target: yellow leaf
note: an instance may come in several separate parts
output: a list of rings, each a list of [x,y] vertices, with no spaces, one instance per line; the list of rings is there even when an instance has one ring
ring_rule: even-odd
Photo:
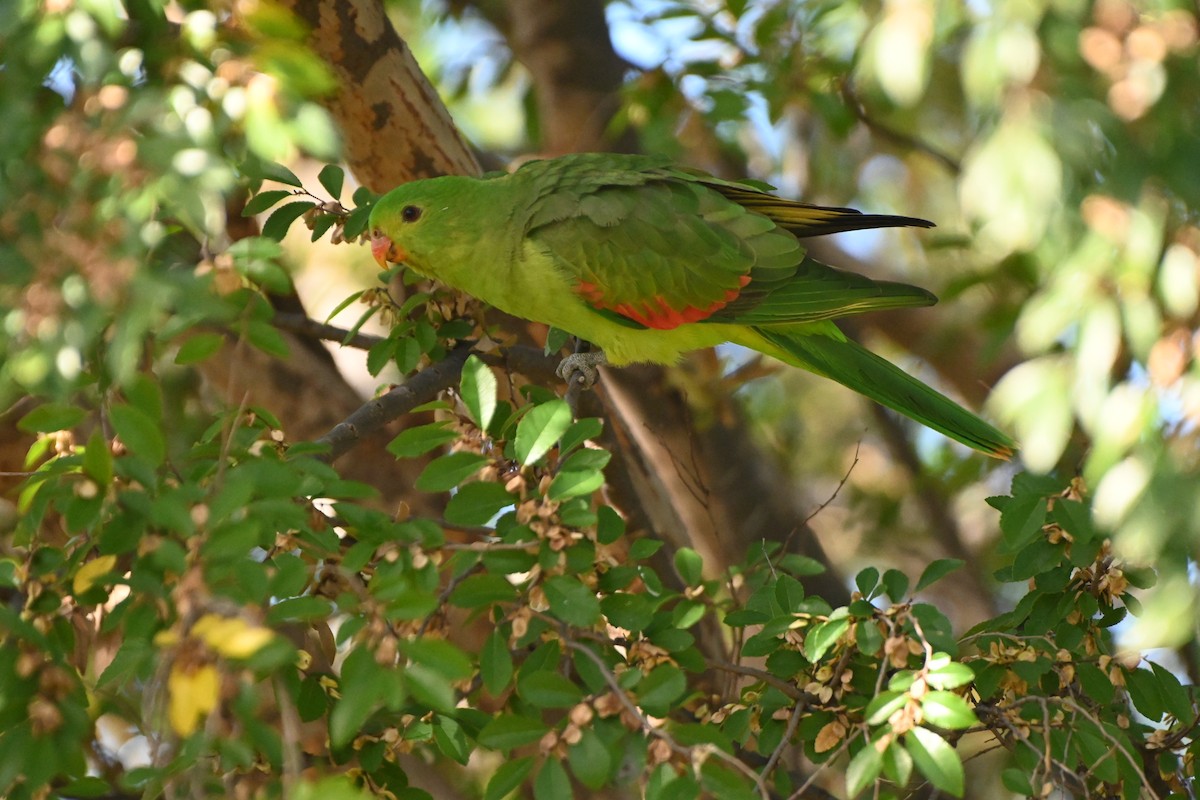
[[[217,707],[219,686],[219,675],[214,665],[208,665],[192,668],[184,667],[177,664],[172,667],[168,680],[169,699],[168,712],[170,724],[175,733],[181,737],[186,737],[193,732],[204,717]]]
[[[209,613],[196,622],[192,629],[193,634],[201,639],[210,647],[225,657],[242,659],[251,657],[259,650],[271,642],[274,637],[273,632],[267,628],[251,624],[239,618],[226,618]]]
[[[88,591],[95,583],[99,577],[112,571],[117,562],[117,557],[112,554],[95,558],[81,566],[73,578],[73,593],[77,596]]]
[[[844,736],[846,731],[845,726],[837,719],[826,724],[818,733],[814,743],[815,752],[820,753],[826,752],[837,746]]]
[[[152,641],[155,646],[161,648],[166,648],[174,646],[179,643],[180,639],[179,633],[174,629],[165,629],[155,634]]]

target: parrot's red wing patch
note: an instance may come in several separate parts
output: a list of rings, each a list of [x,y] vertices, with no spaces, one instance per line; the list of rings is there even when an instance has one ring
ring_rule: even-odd
[[[606,300],[604,290],[590,282],[580,281],[576,288],[577,293],[595,307],[610,310],[649,328],[660,330],[670,330],[684,324],[698,322],[707,318],[738,297],[741,288],[750,282],[750,276],[744,275],[739,278],[739,288],[727,290],[723,298],[714,302],[706,307],[687,306],[681,309],[675,309],[660,295],[643,302],[626,302],[614,303]]]

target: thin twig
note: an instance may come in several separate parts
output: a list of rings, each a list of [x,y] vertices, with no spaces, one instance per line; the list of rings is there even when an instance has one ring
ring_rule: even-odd
[[[843,475],[839,483],[830,496],[808,515],[800,525],[793,527],[784,541],[781,552],[787,553],[790,548],[791,541],[801,527],[807,528],[809,523],[820,513],[833,502],[842,490],[860,459],[861,439],[856,444],[856,449],[852,463]]]
[[[859,121],[875,134],[901,147],[922,153],[934,159],[954,175],[959,175],[962,170],[961,162],[926,142],[911,135],[896,130],[871,117],[855,90],[851,81],[843,80],[840,84],[841,93],[846,104]]]
[[[276,327],[296,333],[304,334],[316,338],[335,342],[347,347],[366,350],[381,342],[386,341],[385,337],[351,331],[347,329],[317,321],[302,314],[276,311],[273,321]]]
[[[802,690],[767,672],[735,663],[710,660],[706,659],[707,665],[711,668],[723,671],[746,676],[761,680],[801,704],[807,704],[811,697]]]
[[[781,757],[783,752],[790,744],[792,739],[796,732],[805,704],[797,703],[792,709],[788,720],[788,724],[784,735],[769,757],[767,762],[761,771],[762,779],[766,781]]]

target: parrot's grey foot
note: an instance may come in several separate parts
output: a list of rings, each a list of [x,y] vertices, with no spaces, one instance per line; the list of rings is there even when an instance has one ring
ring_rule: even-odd
[[[607,360],[603,351],[594,351],[571,354],[565,357],[557,368],[557,374],[572,388],[578,386],[584,389],[590,389],[596,382],[598,375],[598,367],[607,364]]]

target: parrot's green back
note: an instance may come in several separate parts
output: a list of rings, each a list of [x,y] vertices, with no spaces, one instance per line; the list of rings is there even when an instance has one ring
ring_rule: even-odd
[[[635,362],[672,363],[684,352],[725,342],[738,343],[833,379],[952,438],[991,455],[1008,457],[1015,446],[1010,438],[940,394],[846,338],[830,320],[863,311],[932,304],[937,299],[919,287],[871,279],[824,265],[806,256],[801,238],[846,230],[905,225],[928,226],[923,220],[807,205],[781,199],[748,184],[728,182],[651,157],[607,154],[585,154],[529,163],[510,175],[488,179],[447,177],[409,183],[380,198],[369,221],[378,255],[462,290],[510,314],[558,327],[602,348],[613,365]]]

